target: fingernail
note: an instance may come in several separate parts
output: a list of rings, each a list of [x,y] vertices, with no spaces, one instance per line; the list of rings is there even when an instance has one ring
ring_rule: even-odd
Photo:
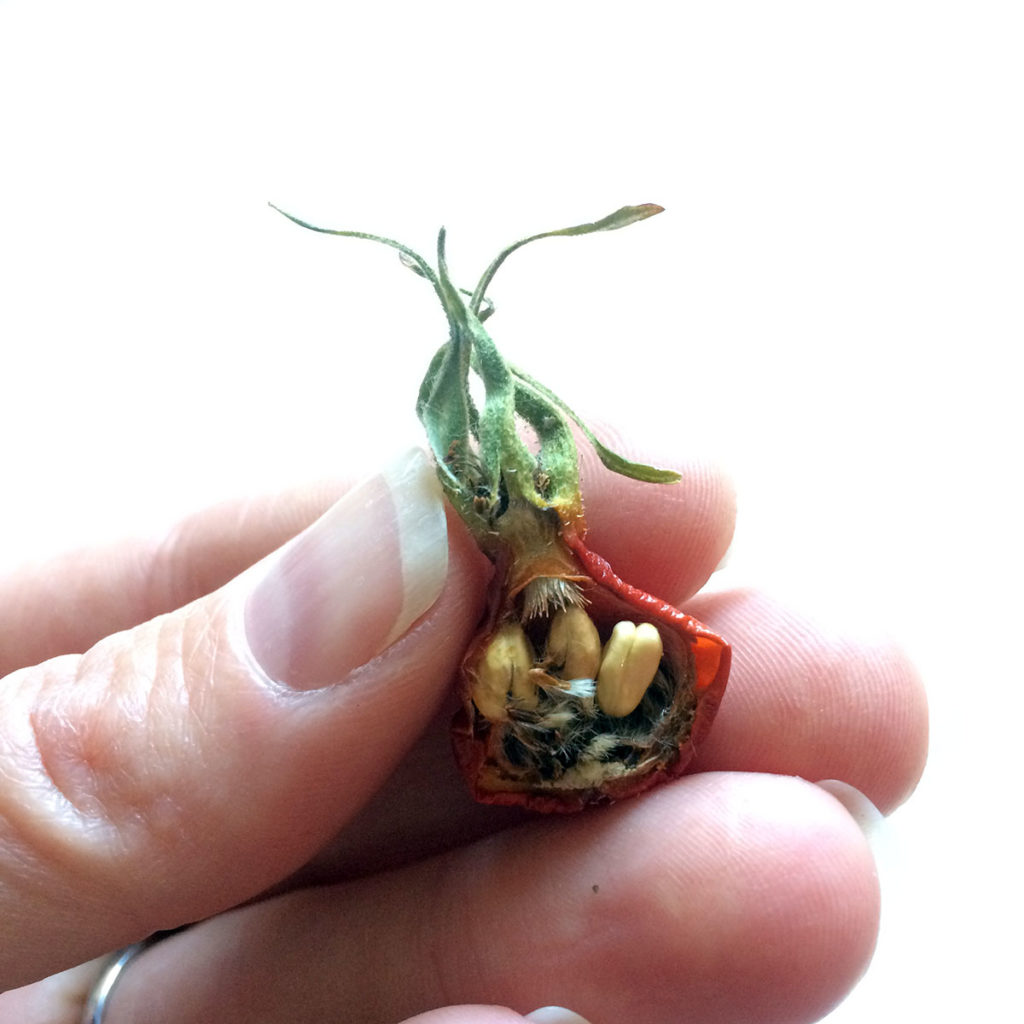
[[[525,1019],[541,1024],[590,1024],[585,1018],[565,1008],[556,1006],[545,1006],[525,1015]]]
[[[244,614],[245,633],[253,657],[268,677],[299,690],[317,689],[340,681],[392,644],[431,607],[441,593],[447,575],[447,534],[442,492],[433,467],[424,453],[417,450],[404,455],[384,472],[365,481],[329,509],[319,520],[266,561],[266,570],[246,599]]]
[[[817,781],[816,785],[825,790],[842,804],[861,829],[872,846],[877,844],[885,827],[885,818],[875,805],[859,789],[839,780],[830,779]]]

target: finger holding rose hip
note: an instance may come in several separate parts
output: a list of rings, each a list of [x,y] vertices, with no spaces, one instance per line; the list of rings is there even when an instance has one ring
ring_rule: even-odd
[[[432,491],[433,600],[413,610],[408,595],[360,603],[361,624],[380,611],[397,616],[384,641],[346,620],[325,595],[350,588],[347,577],[281,596],[275,588],[345,520],[342,501],[270,563],[273,600],[246,600],[245,630],[267,610],[290,612],[250,649],[264,676],[251,679],[251,662],[233,657],[232,610],[254,568],[179,616],[191,622],[188,644],[167,644],[178,619],[140,625],[155,648],[190,651],[192,707],[232,726],[227,737],[201,719],[213,766],[233,750],[247,769],[228,805],[214,773],[194,789],[219,825],[203,831],[189,814],[162,824],[172,842],[155,864],[160,927],[208,919],[140,959],[114,1006],[110,1021],[133,1019],[161,989],[169,1018],[197,1019],[280,1019],[298,1005],[346,1006],[352,1020],[376,1021],[425,1010],[449,997],[518,1008],[565,1000],[591,1014],[663,1022],[683,1004],[709,1010],[707,1019],[740,1019],[778,966],[758,936],[762,919],[804,957],[779,1000],[789,1008],[816,985],[815,1005],[824,1006],[862,970],[875,933],[877,893],[864,840],[817,788],[743,771],[849,779],[893,804],[913,786],[923,755],[922,703],[906,666],[860,665],[877,712],[838,715],[825,738],[811,736],[830,697],[844,709],[857,664],[829,677],[807,631],[740,595],[694,600],[710,627],[651,591],[685,603],[718,562],[732,528],[732,491],[716,477],[716,502],[681,474],[633,461],[603,445],[556,394],[502,357],[483,325],[495,310],[486,292],[508,255],[534,240],[618,229],[662,212],[650,205],[622,208],[599,221],[530,236],[502,250],[470,292],[449,279],[442,230],[434,266],[403,244],[359,232],[312,230],[373,240],[398,250],[404,264],[431,284],[448,319],[449,337],[431,360],[416,402],[434,460],[408,469],[421,497]],[[190,912],[173,861],[190,844],[218,865],[251,833],[261,834],[260,855],[203,884]],[[336,727],[316,729],[292,694],[278,707],[269,691],[287,682],[259,652],[306,656],[309,636],[321,638],[327,661],[293,681]],[[579,435],[609,473],[593,489],[595,531],[589,531],[580,481]],[[455,705],[447,776],[429,721],[451,680]],[[146,733],[128,731],[103,748],[104,764],[127,777],[110,750],[133,751],[155,779]],[[703,964],[673,986],[641,985],[643,1006],[617,977],[665,976],[676,958]],[[752,951],[721,1006],[716,964],[739,946]],[[241,935],[266,984],[255,996],[237,975]],[[734,713],[711,733],[733,667],[733,649],[716,628],[737,642]],[[334,945],[340,990],[324,986],[316,954]],[[644,506],[645,537],[621,530],[631,517],[608,498]],[[392,512],[401,504],[391,481],[362,490]],[[97,707],[121,706],[91,658]],[[106,931],[94,918],[75,948],[95,950]],[[258,756],[235,732],[243,721],[264,737]],[[381,555],[381,523],[354,503],[377,535],[358,534]],[[277,734],[284,705],[295,714],[295,741]],[[459,951],[464,934],[491,937],[467,959]],[[51,969],[61,960],[43,928],[36,937]],[[383,986],[379,966],[404,948],[401,966]],[[550,952],[525,978],[519,970],[541,942]],[[565,823],[520,812],[565,813],[599,808]],[[438,982],[430,949],[456,967]],[[729,769],[660,786],[696,768]],[[211,669],[197,674],[196,651],[209,653]],[[306,887],[312,882],[339,882],[332,895]],[[217,664],[230,668],[231,686],[217,684]],[[850,927],[841,933],[832,926],[840,905]],[[288,954],[311,944],[300,970]],[[570,948],[576,960],[568,976],[558,968]],[[105,650],[121,650],[130,640],[108,636]],[[147,918],[136,909],[115,935]],[[216,836],[233,820],[238,842]],[[216,713],[238,699],[245,715]],[[490,563],[489,583],[478,572],[481,552]],[[819,902],[811,918],[790,911]],[[428,947],[407,940],[409,922]],[[325,682],[347,679],[329,698]],[[334,676],[333,651],[348,667]],[[791,711],[814,707],[817,719]]]

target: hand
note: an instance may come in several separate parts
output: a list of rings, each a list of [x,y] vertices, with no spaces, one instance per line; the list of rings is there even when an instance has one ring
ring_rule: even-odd
[[[455,518],[446,521],[429,466],[418,456],[342,496],[323,490],[218,508],[183,525],[163,542],[83,554],[29,570],[0,585],[0,753],[0,989],[0,1024],[76,1024],[98,966],[84,961],[163,929],[203,921],[146,951],[125,972],[103,1022],[391,1022],[414,1015],[419,1024],[509,1024],[542,1003],[569,1005],[595,1023],[675,1024],[683,1015],[708,1022],[816,1020],[852,986],[870,958],[877,926],[878,891],[867,841],[839,800],[804,780],[842,779],[887,811],[910,793],[923,766],[927,720],[921,687],[899,650],[832,634],[755,592],[691,597],[713,571],[732,536],[732,496],[727,484],[707,466],[683,467],[684,483],[659,490],[592,469],[585,477],[592,546],[639,585],[681,605],[733,642],[734,665],[730,687],[695,774],[618,805],[564,819],[472,804],[452,766],[447,737],[448,692],[459,657],[481,614],[488,568]],[[267,554],[308,526],[282,554]]]

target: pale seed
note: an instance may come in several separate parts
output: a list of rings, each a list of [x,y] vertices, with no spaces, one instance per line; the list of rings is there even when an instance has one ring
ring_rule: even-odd
[[[503,721],[507,719],[507,705],[509,693],[527,707],[534,707],[537,701],[536,688],[530,677],[534,662],[534,653],[526,635],[519,623],[508,623],[497,631],[475,668],[471,692],[472,700],[482,715],[492,721]]]
[[[601,661],[601,644],[597,628],[584,609],[577,606],[572,606],[564,610],[557,612],[553,618],[548,636],[546,652],[548,661],[554,666],[562,666],[560,674],[566,680],[595,678]]]
[[[657,628],[648,623],[635,624],[626,620],[616,624],[605,647],[597,678],[597,700],[603,712],[612,717],[625,717],[635,710],[658,671],[663,651],[661,638]]]

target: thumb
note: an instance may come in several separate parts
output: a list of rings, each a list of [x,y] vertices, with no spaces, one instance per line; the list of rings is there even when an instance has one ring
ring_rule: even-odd
[[[444,505],[434,472],[423,453],[416,453],[355,489],[289,544],[208,597],[101,642],[83,655],[65,656],[13,674],[0,682],[0,915],[8,941],[0,943],[0,991],[52,973],[155,931],[205,917],[248,899],[301,865],[371,796],[430,718],[446,690],[481,608],[480,558],[462,530],[453,530],[449,553]]]

